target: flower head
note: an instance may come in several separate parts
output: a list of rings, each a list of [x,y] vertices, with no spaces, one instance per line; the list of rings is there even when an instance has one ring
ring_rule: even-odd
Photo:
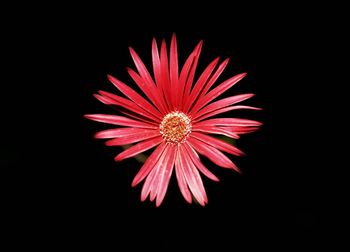
[[[261,123],[253,120],[234,118],[215,118],[218,114],[239,109],[260,109],[253,107],[236,104],[253,96],[253,94],[242,94],[216,100],[214,100],[242,79],[246,74],[239,74],[213,87],[228,63],[228,58],[219,64],[219,58],[214,59],[205,69],[196,81],[194,77],[202,47],[202,41],[196,46],[180,70],[178,63],[177,41],[174,34],[171,40],[169,55],[164,39],[159,50],[155,38],[152,43],[153,78],[148,70],[136,52],[130,48],[132,58],[136,66],[137,72],[128,67],[128,73],[143,93],[146,98],[119,80],[109,75],[109,81],[124,94],[124,97],[104,91],[100,91],[94,96],[104,104],[115,106],[126,116],[101,114],[94,114],[84,115],[89,119],[118,126],[115,128],[97,132],[95,138],[109,139],[105,144],[109,146],[120,146],[130,144],[135,144],[118,154],[114,159],[118,161],[135,156],[147,150],[155,148],[134,178],[132,187],[145,180],[141,194],[142,202],[150,195],[151,202],[155,199],[158,207],[162,202],[166,193],[170,178],[174,169],[181,193],[187,202],[192,203],[192,195],[200,205],[205,205],[208,201],[200,173],[215,181],[220,180],[205,167],[201,161],[199,154],[205,156],[218,166],[239,171],[237,167],[223,152],[238,156],[244,153],[234,146],[212,135],[221,135],[231,138],[238,139],[240,134],[250,133],[258,129]]]

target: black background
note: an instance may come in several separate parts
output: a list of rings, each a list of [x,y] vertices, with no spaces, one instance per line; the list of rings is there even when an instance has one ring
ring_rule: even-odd
[[[111,18],[106,21],[90,15],[76,17],[73,13],[60,21],[56,20],[46,29],[35,30],[38,23],[42,24],[45,19],[28,26],[22,25],[29,34],[25,43],[18,39],[16,47],[23,60],[20,64],[23,76],[27,76],[31,81],[11,79],[10,98],[13,102],[20,99],[26,102],[14,113],[7,114],[15,124],[16,134],[4,137],[7,148],[3,160],[6,168],[15,172],[17,181],[8,190],[18,195],[11,198],[14,216],[11,233],[21,233],[28,244],[46,243],[54,247],[69,244],[79,247],[101,246],[106,245],[119,248],[123,245],[140,248],[160,248],[164,250],[187,247],[213,247],[219,249],[241,247],[291,247],[306,243],[312,246],[318,242],[320,224],[318,215],[321,195],[316,154],[309,150],[317,144],[312,129],[317,104],[316,83],[318,55],[314,47],[314,27],[308,23],[303,25],[285,20],[278,26],[274,20],[249,23],[248,18],[236,23],[225,19],[226,25],[222,30],[203,25],[189,31],[179,31],[178,27],[170,31],[157,31],[135,27]],[[211,165],[209,169],[219,176],[221,182],[217,183],[203,178],[209,201],[205,207],[186,204],[173,177],[163,204],[158,209],[151,201],[140,202],[141,185],[131,189],[131,182],[141,165],[132,159],[117,163],[112,160],[121,149],[107,147],[92,137],[94,133],[105,128],[104,125],[83,118],[83,114],[115,112],[93,98],[92,94],[99,90],[116,91],[105,75],[111,74],[127,83],[132,83],[124,67],[134,67],[128,51],[129,45],[134,48],[149,67],[151,62],[151,41],[154,36],[159,43],[163,37],[169,42],[173,31],[177,36],[181,64],[200,39],[205,40],[197,74],[216,56],[230,57],[231,61],[220,80],[248,71],[248,76],[224,95],[252,92],[257,95],[244,104],[261,107],[264,111],[252,111],[241,114],[245,117],[264,122],[261,130],[243,137],[236,143],[248,156],[232,159],[243,170],[243,175]],[[17,88],[23,91],[17,94]],[[311,94],[314,100],[310,102]]]

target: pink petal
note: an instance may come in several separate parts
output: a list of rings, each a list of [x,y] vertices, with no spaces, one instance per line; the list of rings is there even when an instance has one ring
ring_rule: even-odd
[[[186,150],[188,155],[191,159],[194,164],[197,168],[199,170],[206,176],[214,181],[219,181],[219,179],[212,173],[202,164],[198,155],[195,151],[190,145],[185,143],[184,146]]]
[[[173,169],[176,155],[177,155],[177,146],[175,145],[171,145],[170,148],[168,155],[168,159],[166,164],[164,168],[163,169],[162,177],[158,185],[157,195],[156,204],[157,207],[161,204],[164,198],[169,184],[170,178],[172,174]]]
[[[108,75],[108,78],[112,83],[115,86],[125,95],[130,99],[137,105],[141,108],[142,108],[150,112],[157,117],[157,118],[162,119],[162,116],[159,111],[158,111],[147,101],[141,96],[128,86],[117,79],[110,75]]]
[[[152,43],[152,54],[153,70],[155,78],[155,82],[160,91],[161,89],[162,91],[162,85],[161,68],[160,58],[159,56],[157,44],[155,38],[153,38]]]
[[[210,119],[203,121],[195,123],[193,124],[197,127],[204,126],[212,126],[216,125],[223,126],[260,126],[263,124],[257,121],[247,119],[235,118],[213,118],[215,119]]]
[[[149,149],[150,149],[159,144],[163,141],[163,137],[159,136],[139,143],[127,149],[119,154],[115,157],[115,160],[118,161],[131,157],[132,157]]]
[[[133,70],[131,68],[127,68],[128,73],[138,86],[146,95],[149,99],[157,108],[162,114],[166,113],[166,109],[164,106],[164,98],[161,93],[159,89],[154,83],[152,84],[147,83],[146,81]]]
[[[160,91],[155,84],[152,78],[147,69],[136,52],[130,47],[129,46],[130,53],[139,72],[143,80],[144,84],[140,83],[141,85],[138,86],[147,86],[148,91],[147,93],[153,92],[151,91],[155,92],[155,94],[148,97],[153,100],[158,97],[163,98],[159,101],[162,103],[158,105],[162,106],[157,108],[161,109],[165,109],[165,104],[164,97],[162,96]],[[165,111],[160,111],[163,112]]]
[[[158,130],[152,130],[154,131],[146,132],[142,132],[137,134],[126,136],[122,138],[117,138],[109,140],[105,143],[108,146],[120,146],[129,144],[142,141],[148,139],[153,138],[157,136],[160,136],[160,134]]]
[[[241,172],[239,170],[233,162],[226,156],[221,152],[215,148],[201,141],[195,139],[195,138],[192,137],[188,139],[188,142],[193,146],[196,151],[210,159],[213,162],[219,166],[223,167],[224,168],[228,168],[233,169],[239,172]]]
[[[113,115],[101,114],[90,114],[86,115],[83,115],[88,119],[104,123],[112,124],[122,126],[134,127],[151,129],[155,129],[159,128],[155,126],[148,123],[137,121],[126,117]]]
[[[205,86],[202,92],[200,97],[204,96],[212,86],[219,77],[226,67],[229,61],[229,58],[228,58],[222,62],[219,66],[218,68],[212,76],[208,82]]]
[[[191,64],[191,66],[189,74],[187,78],[187,80],[185,86],[184,94],[184,98],[187,99],[188,97],[189,96],[193,81],[198,62],[202,47],[203,43],[203,41],[200,41],[195,50],[195,52],[193,64]]]
[[[236,105],[238,106],[231,106],[224,108],[213,111],[202,116],[192,121],[194,122],[198,121],[203,120],[210,117],[223,113],[230,111],[242,109],[259,110],[261,110],[261,108],[254,107],[250,106]]]
[[[132,187],[136,186],[139,183],[145,178],[154,167],[155,165],[158,161],[164,150],[166,146],[165,142],[162,142],[147,159],[146,161],[142,167],[139,171],[134,178],[132,183]]]
[[[235,147],[221,140],[204,134],[196,132],[192,132],[191,136],[192,136],[203,142],[208,144],[217,149],[223,151],[237,156],[241,156],[245,154],[242,151]]]
[[[193,133],[197,131],[212,134],[218,134],[222,135],[236,139],[240,139],[239,138],[238,134],[234,131],[228,129],[228,127],[207,126],[206,126],[193,126],[192,129]]]
[[[222,62],[212,76],[209,80],[205,85],[202,91],[199,95],[196,102],[194,104],[194,107],[196,107],[195,105],[196,105],[197,101],[201,100],[202,98],[208,91],[216,81],[219,77],[226,67],[229,61],[229,58],[228,58],[223,62]],[[195,112],[199,110],[196,108],[196,111],[193,111],[193,109],[191,110],[192,114],[196,114],[193,112]]]
[[[219,57],[218,57],[211,62],[203,72],[194,86],[193,90],[192,90],[188,99],[186,100],[185,101],[186,104],[184,108],[184,112],[186,113],[189,111],[188,110],[197,98],[202,89],[209,78],[212,72],[216,66],[219,60]]]
[[[161,168],[162,170],[162,165],[164,162],[167,156],[167,154],[169,150],[169,144],[166,144],[166,146],[164,150],[159,159],[147,177],[142,189],[141,194],[141,201],[147,200],[146,199],[149,194],[149,193],[153,191],[151,198],[151,201],[153,201],[155,196],[156,189],[158,185],[159,179],[158,173]]]
[[[95,138],[101,139],[112,138],[119,138],[124,137],[131,136],[135,134],[145,134],[150,133],[155,131],[156,130],[151,130],[139,128],[117,128],[115,129],[110,129],[101,131],[95,134]]]
[[[178,104],[177,104],[180,110],[182,109],[184,96],[186,93],[190,91],[190,87],[186,87],[186,86],[188,82],[186,81],[191,70],[191,66],[195,63],[193,63],[197,54],[198,49],[202,47],[202,42],[201,40],[187,59],[181,71],[179,79],[179,87],[178,92],[179,90],[178,99],[179,97]],[[189,89],[188,90],[188,91],[185,90]]]
[[[174,147],[170,144],[166,144],[168,145],[166,148],[166,153],[163,153],[164,157],[165,158],[161,161],[163,162],[158,162],[155,167],[157,170],[154,176],[154,178],[150,186],[150,200],[153,201],[156,197],[160,188],[160,184],[161,185],[164,178],[165,173],[168,166],[169,159],[172,154],[171,153],[172,147]]]
[[[148,111],[145,110],[136,105],[135,103],[125,98],[103,91],[99,91],[100,95],[95,95],[93,96],[101,102],[107,105],[113,105],[118,106],[131,111],[140,115],[153,121],[159,122],[159,118]]]
[[[195,119],[205,114],[209,113],[218,109],[224,108],[228,106],[232,105],[250,98],[254,96],[254,94],[240,94],[242,95],[238,95],[225,98],[212,103],[203,108],[199,111],[193,116],[193,119]]]
[[[166,44],[164,40],[162,41],[161,50],[160,60],[161,66],[161,77],[162,89],[166,98],[165,101],[168,105],[168,108],[172,110],[173,108],[173,106],[171,102],[171,98],[170,93],[171,95],[171,89],[169,77],[169,71],[168,58],[166,48]]]
[[[180,158],[180,149],[177,153],[177,156],[175,160],[175,169],[177,181],[181,192],[183,196],[188,203],[191,203],[192,201],[192,196],[188,188],[188,187],[185,176],[185,169],[181,159]]]
[[[156,177],[157,172],[160,167],[157,161],[157,164],[156,164],[148,175],[142,188],[141,193],[141,201],[145,201],[149,194],[152,188],[151,187],[153,184]],[[163,156],[162,154],[161,159]]]
[[[241,73],[243,74],[239,74],[229,79],[222,83],[218,86],[212,90],[207,94],[199,99],[197,103],[192,110],[192,114],[195,114],[197,111],[223,93],[242,79],[246,76],[246,73]]]
[[[173,92],[171,92],[171,97],[172,103],[174,107],[177,106],[177,102],[176,98],[178,93],[178,80],[179,76],[178,69],[178,58],[177,43],[176,36],[174,33],[171,40],[170,51],[170,77],[171,87],[173,90]]]
[[[244,134],[253,132],[259,129],[258,127],[247,127],[239,126],[237,127],[224,127],[224,128],[237,134]]]
[[[203,185],[202,180],[198,171],[195,167],[191,160],[186,151],[181,150],[179,151],[180,155],[180,159],[183,164],[185,178],[190,189],[194,197],[195,197],[199,204],[203,206],[207,203],[207,196]]]

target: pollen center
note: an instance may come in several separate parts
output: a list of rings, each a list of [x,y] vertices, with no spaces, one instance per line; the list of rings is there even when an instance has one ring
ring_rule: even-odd
[[[165,116],[164,117],[160,125],[160,132],[162,135],[164,140],[171,143],[183,143],[191,132],[192,127],[190,118],[185,114],[183,112],[175,111],[170,113],[169,113]]]

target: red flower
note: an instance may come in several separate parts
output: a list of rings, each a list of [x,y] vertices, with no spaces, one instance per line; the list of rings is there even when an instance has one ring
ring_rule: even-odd
[[[258,109],[258,108],[236,104],[253,96],[253,94],[241,94],[214,101],[219,96],[246,76],[246,73],[236,75],[213,88],[212,87],[228,63],[228,59],[219,64],[219,58],[214,59],[206,68],[196,81],[194,81],[195,72],[202,47],[202,40],[189,56],[180,71],[178,64],[177,40],[173,34],[168,55],[165,41],[162,41],[160,51],[154,38],[152,42],[152,56],[154,79],[136,52],[130,47],[130,52],[138,72],[129,68],[128,73],[147,98],[146,99],[124,83],[109,75],[108,77],[112,84],[124,94],[126,98],[100,90],[95,97],[104,104],[117,106],[125,116],[99,114],[85,115],[89,119],[118,126],[118,128],[109,129],[96,133],[95,138],[111,139],[106,142],[106,146],[118,146],[135,143],[136,144],[117,155],[114,160],[118,161],[132,157],[149,149],[156,147],[133,180],[132,186],[135,186],[145,179],[141,194],[142,202],[150,195],[150,201],[156,200],[157,207],[161,204],[166,193],[170,178],[174,169],[180,190],[187,202],[192,203],[192,194],[198,203],[204,206],[208,201],[199,171],[209,178],[215,181],[220,180],[203,165],[198,154],[205,156],[218,166],[240,172],[236,166],[223,152],[239,156],[244,153],[228,143],[210,135],[217,134],[236,139],[242,134],[255,131],[261,123],[256,121],[236,118],[212,118],[217,115],[228,111],[240,109]]]

